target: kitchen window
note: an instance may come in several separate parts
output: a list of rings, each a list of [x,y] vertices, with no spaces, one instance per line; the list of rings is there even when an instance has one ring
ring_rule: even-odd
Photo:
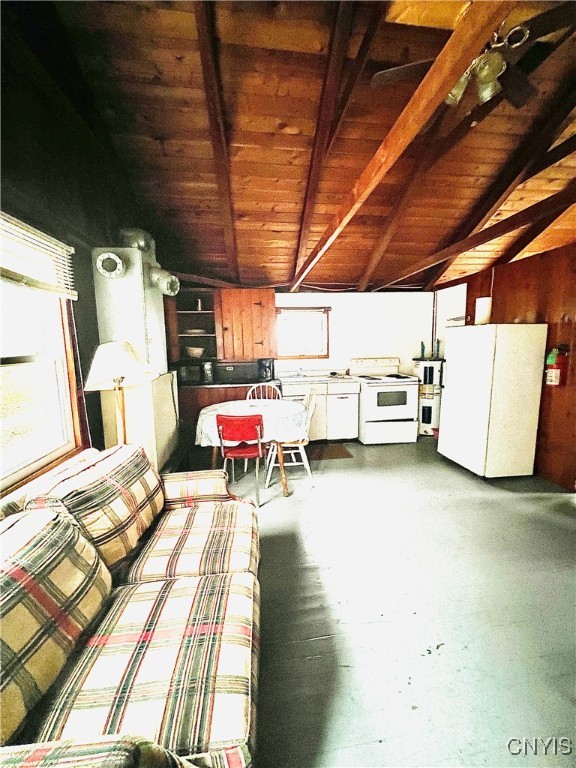
[[[316,307],[314,308],[283,308],[277,309],[277,340],[278,358],[288,359],[303,358],[329,358],[329,307]]]
[[[2,332],[0,338],[0,401],[1,435],[0,450],[2,458],[0,485],[2,491],[20,483],[75,451],[81,444],[75,385],[74,359],[69,329],[69,298],[76,298],[69,260],[72,249],[6,215],[1,213],[2,265],[0,269],[0,294],[2,318]]]

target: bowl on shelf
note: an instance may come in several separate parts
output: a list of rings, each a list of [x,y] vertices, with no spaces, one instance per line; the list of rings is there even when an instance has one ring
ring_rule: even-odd
[[[204,329],[186,329],[183,334],[190,335],[201,335],[206,333]]]
[[[187,355],[192,358],[201,358],[204,352],[204,347],[196,347],[186,346],[185,349]]]

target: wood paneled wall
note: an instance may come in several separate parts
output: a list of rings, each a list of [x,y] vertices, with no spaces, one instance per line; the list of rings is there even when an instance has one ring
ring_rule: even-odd
[[[569,491],[576,491],[576,243],[480,273],[467,279],[467,323],[474,323],[474,306],[476,297],[492,295],[492,323],[548,323],[547,351],[561,343],[569,346],[567,378],[563,386],[544,386],[541,403],[535,466],[536,474],[557,484]]]

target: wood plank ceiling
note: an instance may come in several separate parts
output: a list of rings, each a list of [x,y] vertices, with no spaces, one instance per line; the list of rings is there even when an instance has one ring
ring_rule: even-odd
[[[206,279],[247,286],[270,285],[289,290],[320,288],[334,290],[429,289],[504,261],[521,258],[575,241],[575,203],[574,29],[576,12],[566,26],[541,40],[551,43],[546,57],[529,76],[535,91],[524,107],[516,108],[500,95],[480,106],[472,82],[457,107],[443,106],[444,97],[504,20],[506,29],[562,4],[551,2],[394,2],[56,2],[56,7],[112,143],[146,215],[146,224],[158,238],[158,256],[163,266]],[[405,80],[371,88],[370,79],[378,70],[428,59],[434,62],[424,80]],[[511,230],[503,221],[530,208]]]

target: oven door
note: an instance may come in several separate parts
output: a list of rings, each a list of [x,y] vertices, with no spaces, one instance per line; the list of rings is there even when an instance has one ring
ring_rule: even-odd
[[[413,420],[418,418],[418,384],[391,384],[384,385],[377,383],[363,383],[361,395],[362,407],[362,420],[367,421]]]

